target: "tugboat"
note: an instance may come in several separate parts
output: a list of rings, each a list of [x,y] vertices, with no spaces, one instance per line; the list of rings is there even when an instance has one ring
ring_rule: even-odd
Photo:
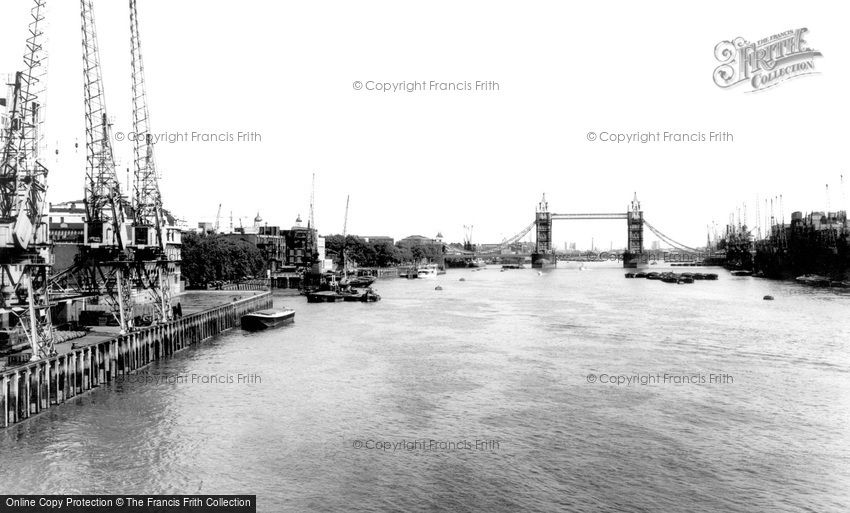
[[[291,324],[294,320],[295,311],[289,308],[280,310],[263,310],[247,314],[241,317],[241,327],[246,330],[253,331],[263,330],[276,327],[280,325]]]

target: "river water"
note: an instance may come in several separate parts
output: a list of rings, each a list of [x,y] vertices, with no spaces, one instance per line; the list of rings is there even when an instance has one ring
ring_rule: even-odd
[[[231,331],[122,380],[0,432],[0,485],[4,493],[234,493],[258,494],[259,511],[741,511],[849,511],[850,502],[850,294],[720,273],[720,280],[678,285],[623,277],[623,269],[598,267],[582,272],[574,265],[541,274],[534,270],[454,270],[436,280],[380,280],[375,286],[384,298],[380,303],[308,304],[302,297],[278,297],[275,303],[297,309],[295,324],[263,333]]]

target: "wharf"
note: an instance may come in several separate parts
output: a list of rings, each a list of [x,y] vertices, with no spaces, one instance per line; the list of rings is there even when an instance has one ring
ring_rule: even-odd
[[[243,291],[188,291],[173,298],[173,305],[180,303],[184,317],[189,315],[254,296],[259,292]],[[63,342],[55,343],[54,347],[59,355],[66,354],[75,348],[82,347],[106,341],[119,336],[119,328],[115,326],[95,326],[86,335],[68,340]],[[4,358],[0,363],[0,372],[27,364],[7,364]]]
[[[133,373],[149,364],[239,325],[241,316],[247,313],[272,307],[273,299],[270,291],[202,291],[182,295],[174,298],[181,303],[184,315],[168,323],[144,327],[125,335],[101,327],[83,337],[59,345],[57,356],[26,363],[0,370],[0,429],[19,422],[99,386],[110,383],[118,377]]]

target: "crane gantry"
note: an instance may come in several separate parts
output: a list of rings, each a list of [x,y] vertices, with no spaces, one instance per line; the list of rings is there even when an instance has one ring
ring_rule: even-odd
[[[169,260],[166,247],[170,234],[166,230],[150,125],[140,41],[136,1],[129,0],[130,23],[133,137],[135,192],[130,199],[122,194],[113,153],[111,127],[107,111],[92,0],[80,0],[82,34],[86,147],[85,212],[82,244],[72,266],[54,277],[53,286],[60,290],[88,297],[91,302],[103,301],[123,333],[133,330],[136,324],[135,305],[137,296],[143,293],[149,295],[153,308],[152,322],[166,322],[172,316],[169,272],[174,261]]]
[[[46,0],[33,0],[24,57],[24,70],[15,73],[8,124],[0,164],[0,268],[0,314],[2,321],[0,332],[6,350],[17,350],[28,345],[32,352],[32,359],[55,355],[50,309],[48,278],[52,262],[47,226],[44,220],[45,197],[48,171],[40,159],[46,77],[45,20]]]
[[[135,191],[133,209],[133,234],[131,247],[133,251],[136,275],[142,286],[149,291],[154,307],[154,322],[163,322],[171,320],[171,292],[169,276],[171,263],[166,250],[167,236],[154,152],[154,143],[151,131],[138,22],[137,0],[129,0],[130,18],[132,95],[133,99],[134,165]],[[218,215],[216,223],[218,229]]]
[[[69,279],[73,279],[78,291],[92,297],[96,301],[103,298],[123,333],[133,329],[133,305],[131,275],[132,268],[130,264],[132,257],[127,246],[126,233],[125,207],[115,166],[110,125],[107,111],[93,7],[91,0],[80,0],[82,31],[86,149],[85,210],[83,242],[71,271],[66,274]]]

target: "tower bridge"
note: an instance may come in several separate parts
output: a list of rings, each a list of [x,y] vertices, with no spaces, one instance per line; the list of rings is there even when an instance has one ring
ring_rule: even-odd
[[[545,193],[538,205],[535,216],[536,240],[535,251],[531,254],[533,268],[554,267],[556,260],[552,240],[552,223],[556,220],[625,220],[627,225],[627,239],[626,250],[623,256],[623,267],[628,268],[635,268],[643,255],[643,212],[635,194],[628,211],[621,213],[588,213],[560,214],[550,212]]]
[[[478,258],[531,258],[533,268],[555,267],[556,255],[552,241],[553,220],[626,220],[626,250],[622,254],[616,255],[618,260],[622,260],[624,268],[635,268],[641,263],[647,263],[658,258],[658,252],[644,251],[644,226],[680,256],[684,255],[695,261],[701,261],[712,254],[707,249],[698,249],[678,242],[665,234],[647,221],[635,193],[627,211],[623,212],[583,213],[554,213],[550,211],[548,203],[544,194],[536,209],[534,220],[519,232],[484,250],[472,250],[452,248],[445,253],[456,261],[462,260],[469,263]],[[505,252],[534,230],[536,238],[532,252]]]

